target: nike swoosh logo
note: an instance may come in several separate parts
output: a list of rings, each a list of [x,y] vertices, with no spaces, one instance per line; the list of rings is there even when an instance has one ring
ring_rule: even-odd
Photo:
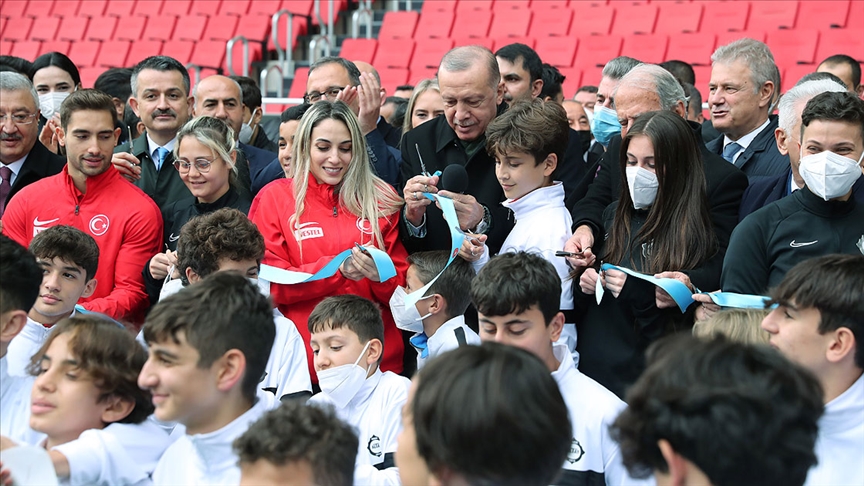
[[[179,234],[178,236],[174,236],[174,235],[172,232],[169,237],[169,241],[173,242],[178,240],[179,238]]]
[[[790,243],[790,247],[795,248],[813,245],[814,244],[818,242],[818,240],[815,240],[810,242],[806,242],[798,243],[794,240]]]
[[[54,222],[59,221],[60,218],[56,218],[51,220],[43,221],[39,221],[39,220],[37,216],[34,220],[33,225],[36,226],[43,226]]]

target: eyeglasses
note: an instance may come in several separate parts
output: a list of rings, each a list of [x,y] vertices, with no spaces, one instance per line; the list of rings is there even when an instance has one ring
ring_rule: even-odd
[[[37,115],[38,114],[33,113],[29,114],[14,114],[10,115],[4,114],[0,114],[0,124],[5,124],[7,119],[7,118],[11,118],[12,122],[17,125],[28,125],[33,123]]]
[[[330,87],[323,93],[316,91],[304,95],[304,100],[308,103],[314,103],[320,100],[323,96],[329,101],[334,101],[337,97],[344,89],[344,87]]]
[[[212,165],[216,158],[215,157],[210,159],[202,157],[194,159],[194,162],[190,162],[186,160],[175,160],[173,164],[175,168],[181,173],[185,173],[189,172],[193,164],[199,173],[208,173]]]

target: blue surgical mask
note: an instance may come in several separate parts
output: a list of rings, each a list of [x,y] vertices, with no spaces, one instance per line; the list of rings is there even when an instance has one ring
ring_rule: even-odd
[[[595,105],[593,117],[591,124],[591,131],[599,144],[607,147],[612,137],[621,131],[621,126],[618,120],[616,111],[610,109],[599,104]]]

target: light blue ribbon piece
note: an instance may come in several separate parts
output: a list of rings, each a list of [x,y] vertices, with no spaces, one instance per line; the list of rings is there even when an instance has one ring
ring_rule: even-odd
[[[764,296],[742,294],[727,292],[719,292],[715,293],[706,293],[712,300],[716,304],[722,307],[743,308],[766,309],[766,302],[771,298]]]
[[[351,256],[351,248],[340,253],[314,274],[304,272],[292,271],[262,264],[259,271],[259,278],[273,283],[284,284],[295,284],[309,282],[324,279],[333,276],[338,270],[341,264]],[[393,260],[382,250],[372,247],[363,247],[372,257],[382,283],[397,275]]]

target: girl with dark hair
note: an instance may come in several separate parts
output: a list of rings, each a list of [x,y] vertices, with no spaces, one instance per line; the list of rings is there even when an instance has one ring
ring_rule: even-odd
[[[691,130],[684,119],[671,111],[649,112],[639,117],[622,141],[619,165],[623,182],[619,199],[608,207],[604,214],[606,238],[599,252],[604,262],[652,275],[667,271],[688,272],[705,264],[717,252],[717,244],[709,214],[703,162]],[[677,308],[657,309],[654,285],[616,270],[609,270],[598,276],[596,269],[588,269],[581,275],[576,307],[583,310],[581,323],[577,323],[580,369],[621,397],[626,387],[634,382],[644,368],[644,351],[651,342],[694,319],[682,315]],[[594,294],[598,277],[605,291],[598,305]]]
[[[57,52],[49,52],[38,57],[33,64],[32,75],[33,84],[38,94],[41,114],[40,121],[40,140],[51,152],[58,153],[58,147],[56,137],[56,129],[60,122],[54,117],[59,113],[62,102],[74,91],[81,88],[80,74],[74,63],[64,54]]]

